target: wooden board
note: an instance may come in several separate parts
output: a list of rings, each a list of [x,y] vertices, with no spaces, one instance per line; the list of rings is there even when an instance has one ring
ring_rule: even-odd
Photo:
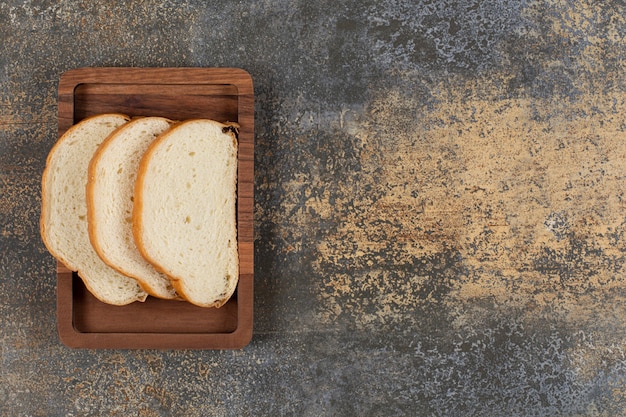
[[[254,99],[252,79],[244,70],[232,68],[81,68],[67,71],[61,76],[58,88],[58,119],[59,137],[72,125],[88,116],[109,112],[123,113],[132,116],[161,116],[176,120],[195,118],[208,118],[223,122],[234,121],[240,123],[238,164],[237,217],[240,274],[237,290],[231,299],[221,308],[200,308],[185,302],[158,299],[150,297],[143,303],[138,302],[125,306],[112,306],[100,302],[87,291],[79,277],[59,262],[57,268],[57,326],[61,341],[69,347],[101,349],[239,349],[248,344],[252,337],[253,319],[254,238],[253,233],[254,167]]]

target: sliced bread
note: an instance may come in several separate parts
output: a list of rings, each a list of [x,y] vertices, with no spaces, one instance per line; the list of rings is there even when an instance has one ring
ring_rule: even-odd
[[[96,252],[105,263],[125,275],[135,278],[147,293],[158,298],[169,299],[179,298],[166,275],[159,272],[141,256],[134,243],[132,231],[132,215],[134,187],[140,159],[156,137],[169,129],[173,122],[163,117],[143,117],[132,120],[117,130],[104,141],[92,159],[88,171],[87,196],[87,214],[90,240]]]
[[[224,124],[209,120],[188,120],[173,127],[154,141],[150,146],[140,162],[135,189],[135,199],[133,209],[133,235],[138,249],[158,270],[169,276],[177,293],[191,303],[205,307],[220,307],[231,297],[237,285],[239,268],[238,259],[236,216],[237,149],[237,126]]]
[[[147,295],[135,280],[121,274],[104,263],[90,245],[87,220],[86,191],[88,164],[100,144],[115,130],[129,121],[129,117],[121,114],[102,114],[85,119],[70,128],[57,142],[49,153],[42,180],[42,209],[40,226],[42,238],[48,250],[70,270],[77,271],[89,291],[102,302],[115,305],[124,305],[136,301],[144,301]]]

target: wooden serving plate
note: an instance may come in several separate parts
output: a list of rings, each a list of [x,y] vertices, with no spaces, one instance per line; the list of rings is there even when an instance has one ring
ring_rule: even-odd
[[[237,291],[222,308],[201,308],[182,301],[163,300],[150,297],[144,302],[136,302],[126,306],[113,306],[100,302],[87,291],[80,278],[61,263],[57,264],[57,325],[60,340],[69,347],[100,349],[239,349],[248,344],[252,337],[253,321],[253,304],[254,252],[253,243],[254,155],[254,97],[252,79],[244,70],[232,68],[81,68],[67,71],[61,76],[58,88],[58,121],[59,137],[71,126],[86,117],[100,113],[115,112],[135,116],[161,116],[176,120],[195,118],[207,118],[223,122],[232,121],[240,123],[238,162],[237,217],[240,274]]]

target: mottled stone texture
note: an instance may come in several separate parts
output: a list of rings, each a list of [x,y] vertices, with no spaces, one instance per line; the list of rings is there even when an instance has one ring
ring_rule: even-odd
[[[613,416],[626,414],[626,202],[626,5],[621,1],[494,0],[290,1],[1,1],[0,6],[0,416],[280,416]],[[55,332],[55,264],[41,243],[38,230],[40,175],[56,133],[56,86],[62,71],[85,66],[236,66],[252,74],[256,93],[255,332],[251,345],[240,351],[74,351],[61,345]]]

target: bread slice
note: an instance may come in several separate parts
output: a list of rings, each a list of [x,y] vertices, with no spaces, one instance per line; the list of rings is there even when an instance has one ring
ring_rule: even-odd
[[[89,241],[87,220],[86,189],[88,164],[99,146],[109,134],[129,121],[129,117],[121,114],[104,114],[87,118],[73,126],[60,138],[49,153],[42,180],[42,209],[40,225],[42,238],[48,250],[70,270],[77,271],[89,291],[102,302],[115,305],[124,305],[136,301],[144,301],[147,296],[136,280],[123,275],[106,265],[95,252]]]
[[[239,272],[236,219],[237,150],[236,125],[228,125],[205,119],[183,121],[155,140],[140,162],[135,190],[135,200],[133,210],[133,232],[136,244],[143,256],[159,270],[169,276],[177,293],[192,304],[207,307],[220,307],[231,297],[237,285]]]
[[[162,117],[143,117],[134,119],[118,129],[102,143],[92,159],[88,171],[87,194],[87,215],[90,241],[96,252],[104,262],[121,273],[136,279],[147,293],[158,298],[169,299],[179,299],[167,276],[155,270],[153,266],[143,258],[134,243],[132,231],[132,215],[134,187],[140,159],[157,136],[169,129],[174,122]]]

